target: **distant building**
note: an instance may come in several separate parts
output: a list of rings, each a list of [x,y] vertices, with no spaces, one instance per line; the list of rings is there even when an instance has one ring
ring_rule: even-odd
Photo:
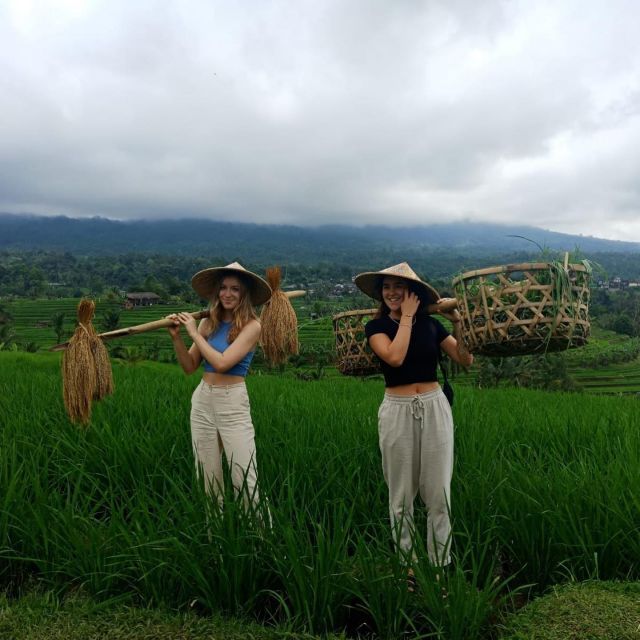
[[[332,292],[334,296],[340,296],[344,295],[353,294],[357,292],[357,287],[352,283],[338,283],[335,284]]]
[[[623,290],[631,288],[635,288],[640,286],[640,282],[619,278],[621,277],[616,277],[608,281],[601,279],[597,281],[597,287],[602,289]]]
[[[161,300],[160,296],[152,292],[137,292],[126,294],[126,299],[124,305],[126,309],[142,306],[151,306],[160,302]]]

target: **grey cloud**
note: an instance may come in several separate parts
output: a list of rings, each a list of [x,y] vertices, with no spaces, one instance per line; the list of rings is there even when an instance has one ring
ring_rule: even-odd
[[[0,96],[0,207],[120,217],[196,215],[268,222],[316,223],[397,221],[403,223],[466,218],[507,221],[539,220],[542,225],[577,231],[589,225],[606,235],[624,228],[638,210],[638,137],[640,44],[632,35],[629,2],[547,3],[505,2],[270,2],[236,3],[191,0],[179,3],[116,1],[99,5],[51,32],[35,19],[32,33],[15,25],[8,8],[0,9],[2,92]],[[564,138],[581,143],[569,146],[558,161],[557,143]],[[605,213],[614,222],[602,224]]]

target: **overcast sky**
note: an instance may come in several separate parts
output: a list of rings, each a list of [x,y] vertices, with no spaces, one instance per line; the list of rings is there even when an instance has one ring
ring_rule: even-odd
[[[122,218],[203,217],[243,221],[304,224],[349,223],[415,224],[465,220],[531,224],[558,231],[640,241],[640,6],[639,0],[440,0],[256,0],[0,0],[0,211]]]

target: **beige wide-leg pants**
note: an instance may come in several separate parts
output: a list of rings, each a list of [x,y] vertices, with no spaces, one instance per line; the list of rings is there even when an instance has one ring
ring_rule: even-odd
[[[198,474],[203,473],[207,493],[216,497],[221,506],[223,498],[223,475],[222,454],[224,450],[231,471],[231,476],[235,493],[245,490],[245,502],[258,503],[255,440],[255,435],[250,413],[249,399],[244,382],[231,385],[210,385],[202,381],[192,394],[191,425],[192,444]]]
[[[441,389],[413,396],[397,396],[387,392],[378,412],[379,438],[384,477],[389,489],[389,512],[395,537],[401,550],[408,553],[412,547],[411,535],[413,528],[413,504],[418,492],[427,508],[427,550],[431,562],[438,565],[449,565],[451,529],[449,516],[450,498],[450,488],[453,466],[453,420],[450,406]]]

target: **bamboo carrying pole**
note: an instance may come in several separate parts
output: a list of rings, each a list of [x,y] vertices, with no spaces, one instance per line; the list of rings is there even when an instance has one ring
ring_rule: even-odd
[[[78,306],[78,325],[70,341],[50,347],[50,351],[64,351],[62,360],[63,398],[66,410],[71,421],[86,425],[90,419],[93,400],[98,400],[113,392],[113,382],[108,353],[103,341],[147,332],[173,326],[175,321],[169,318],[158,320],[97,335],[91,323],[96,306],[92,300],[81,300]],[[292,349],[297,347],[297,320],[289,299],[306,295],[304,290],[283,292],[279,289],[280,273],[278,268],[273,268],[270,278],[273,282],[274,295],[279,302],[275,307],[271,307],[270,301],[264,305],[270,309],[262,323],[263,341],[266,335],[270,336],[270,347],[280,363],[283,353],[293,353]],[[196,320],[209,316],[209,309],[190,314]],[[291,335],[291,331],[295,337],[295,344]],[[267,358],[271,354],[266,352]],[[271,338],[272,333],[276,340]]]
[[[123,328],[95,335],[103,341],[126,337],[164,328],[174,325],[174,321],[168,318],[163,319],[142,324]],[[291,299],[307,295],[304,290],[291,291],[283,292],[287,299]],[[53,352],[66,350],[69,347],[70,341],[51,346],[48,350]],[[195,320],[199,320],[209,315],[209,310],[205,309],[198,312],[191,313]]]

